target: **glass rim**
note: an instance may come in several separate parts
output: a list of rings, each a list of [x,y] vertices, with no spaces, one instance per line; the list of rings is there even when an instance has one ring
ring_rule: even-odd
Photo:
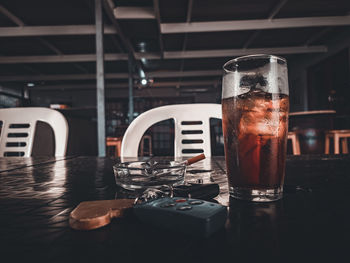
[[[114,169],[120,169],[137,170],[143,170],[146,168],[132,167],[127,166],[132,163],[138,162],[140,161],[131,161],[129,162],[124,162],[118,163],[114,165],[113,166]],[[166,168],[170,169],[183,168],[187,166],[185,165],[187,164],[175,161],[174,162],[174,166],[166,166],[166,164],[160,162],[161,166],[155,167],[157,168],[152,168],[153,170],[157,170]]]
[[[231,70],[227,69],[227,66],[235,62],[239,62],[239,61],[252,59],[256,58],[261,59],[274,58],[278,60],[282,61],[285,63],[287,63],[287,60],[284,58],[279,56],[266,54],[251,54],[253,55],[248,55],[237,57],[226,62],[223,66],[224,71],[227,72],[234,72]]]

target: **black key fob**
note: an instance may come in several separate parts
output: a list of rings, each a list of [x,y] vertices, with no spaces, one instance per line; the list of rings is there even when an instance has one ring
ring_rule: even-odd
[[[201,237],[208,237],[224,226],[227,216],[227,207],[214,203],[202,200],[189,198],[173,197],[163,197],[144,202],[136,203],[133,209],[134,213],[141,221],[156,226],[156,227]]]

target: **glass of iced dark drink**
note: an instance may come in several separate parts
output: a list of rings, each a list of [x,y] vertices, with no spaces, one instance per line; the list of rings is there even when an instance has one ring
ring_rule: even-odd
[[[250,55],[228,61],[224,66],[224,71],[222,93],[223,135],[224,133],[225,156],[230,194],[234,198],[259,202],[275,201],[282,197],[285,171],[286,151],[288,124],[289,100],[287,65],[285,58],[269,55]]]

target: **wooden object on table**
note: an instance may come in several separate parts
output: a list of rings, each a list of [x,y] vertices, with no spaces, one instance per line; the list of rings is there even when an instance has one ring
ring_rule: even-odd
[[[301,154],[300,149],[300,145],[298,136],[297,132],[293,131],[294,132],[288,132],[288,136],[287,138],[292,141],[292,147],[293,155],[299,155]]]
[[[150,157],[152,154],[152,139],[150,135],[144,135],[141,140],[140,151],[140,156],[144,156],[145,153],[147,153]],[[144,150],[145,141],[148,141],[148,152],[145,152]]]
[[[114,156],[116,157],[120,157],[121,149],[122,137],[107,137],[106,140],[106,144],[107,148],[110,147],[115,147]]]
[[[350,130],[330,130],[325,132],[325,153],[328,154],[329,154],[330,139],[333,138],[334,142],[334,154],[339,154],[340,152],[340,147],[339,143],[341,139],[342,147],[342,152],[343,154],[347,154],[348,152],[348,145],[347,138],[350,137]]]
[[[134,199],[117,199],[115,200],[108,200],[90,201],[86,201],[79,204],[71,213],[69,219],[69,224],[73,229],[80,230],[90,230],[102,227],[109,224],[112,218],[124,217],[125,212],[133,207]]]

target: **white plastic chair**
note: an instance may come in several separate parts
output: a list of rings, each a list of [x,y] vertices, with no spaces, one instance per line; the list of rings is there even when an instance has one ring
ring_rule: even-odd
[[[64,116],[60,112],[48,108],[32,107],[24,108],[12,108],[0,109],[0,121],[2,121],[2,125],[0,139],[0,157],[7,156],[11,156],[11,153],[18,154],[18,156],[29,157],[31,156],[35,131],[37,121],[41,121],[50,125],[53,129],[55,140],[55,156],[65,156],[66,152],[68,137],[68,124]]]
[[[180,104],[178,105],[171,105],[158,107],[145,112],[138,116],[129,126],[123,138],[121,149],[121,158],[132,157],[137,157],[139,143],[145,131],[155,123],[169,119],[173,119],[175,128],[174,153],[174,157],[192,156],[198,153],[188,153],[188,151],[198,150],[203,152],[207,157],[211,156],[210,129],[210,118],[222,118],[221,104]]]

